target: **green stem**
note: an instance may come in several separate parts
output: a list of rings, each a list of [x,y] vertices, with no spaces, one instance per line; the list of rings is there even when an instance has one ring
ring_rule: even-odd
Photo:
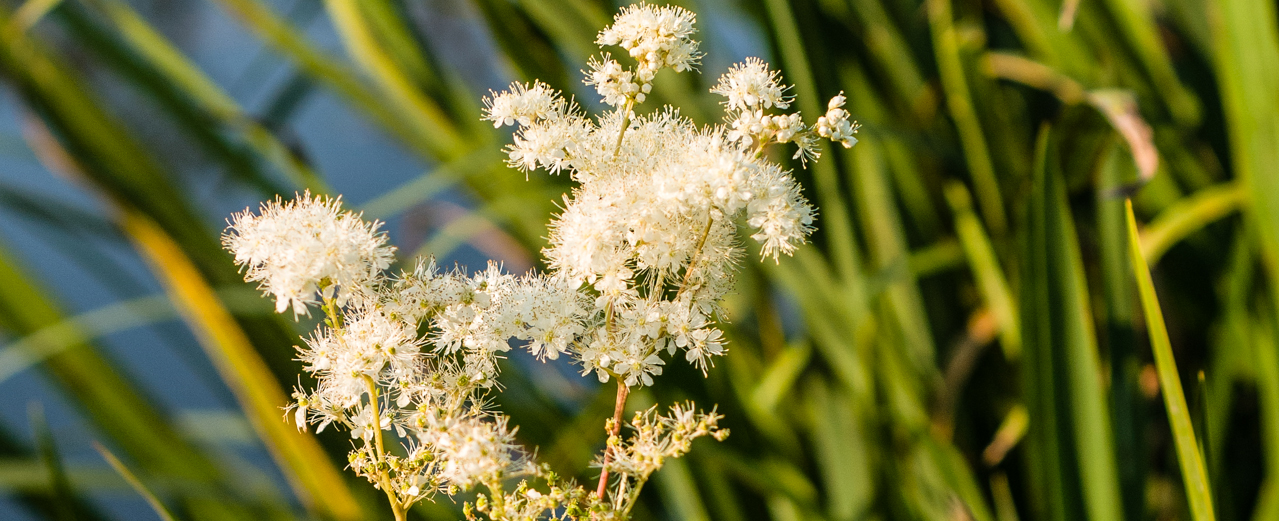
[[[676,296],[674,300],[678,301],[688,287],[691,280],[691,275],[696,267],[702,251],[707,239],[713,223],[713,218],[708,214],[707,222],[703,230],[699,239],[698,244],[691,258],[684,277]]]
[[[632,111],[635,104],[634,99],[629,99],[621,110],[623,111],[621,123],[613,154],[615,158],[619,151],[625,134],[631,120]]]
[[[388,468],[385,463],[385,451],[380,419],[380,414],[378,402],[379,398],[379,393],[377,385],[371,377],[364,374],[363,378],[366,384],[370,398],[370,406],[372,410],[372,417],[376,456],[375,467],[379,475],[379,484],[387,496],[396,521],[406,521],[406,510],[398,499],[396,492],[392,489]]]

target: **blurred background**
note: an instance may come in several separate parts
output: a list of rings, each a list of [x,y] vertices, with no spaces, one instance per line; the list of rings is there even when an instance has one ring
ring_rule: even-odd
[[[644,111],[669,102],[701,124],[716,123],[723,113],[707,89],[734,61],[757,55],[781,70],[810,125],[840,90],[863,127],[852,150],[829,149],[817,164],[791,165],[820,212],[814,243],[776,264],[748,255],[728,303],[730,351],[706,376],[675,363],[653,388],[631,396],[631,408],[688,399],[718,407],[733,435],[724,443],[699,442],[687,458],[669,462],[645,491],[635,519],[702,520],[1274,520],[1279,518],[1279,37],[1274,3],[1261,0],[685,0],[673,2],[698,13],[703,73],[662,74]],[[546,224],[570,184],[564,176],[522,175],[502,163],[509,134],[479,120],[484,93],[538,78],[600,109],[579,73],[619,3],[592,0],[5,0],[0,1],[0,478],[0,519],[156,520],[155,500],[183,520],[358,520],[390,517],[374,488],[345,471],[346,433],[300,434],[282,420],[289,391],[300,379],[292,345],[315,324],[280,315],[239,275],[217,240],[229,213],[302,190],[332,195],[385,225],[405,264],[421,254],[479,269],[493,259],[515,273],[538,267]],[[589,482],[615,392],[568,366],[514,355],[505,363],[500,407],[520,426],[519,438],[557,471]],[[458,519],[461,508],[443,497],[411,511],[417,519]],[[1136,282],[1149,263],[1162,312]],[[1130,238],[1123,204],[1131,196],[1140,234]]]

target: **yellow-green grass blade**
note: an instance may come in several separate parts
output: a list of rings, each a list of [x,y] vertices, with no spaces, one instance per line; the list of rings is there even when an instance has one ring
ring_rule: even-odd
[[[49,357],[40,366],[51,378],[80,408],[98,429],[133,459],[150,471],[172,477],[215,486],[224,476],[208,457],[173,430],[170,421],[146,395],[124,376],[122,371],[82,336],[79,341]],[[36,286],[32,277],[18,267],[7,252],[0,248],[0,327],[14,336],[27,336],[64,322],[65,318],[44,289]],[[228,505],[223,519],[235,519],[235,512],[244,513]]]
[[[982,125],[975,108],[965,74],[959,44],[954,25],[951,0],[928,0],[926,5],[936,59],[947,107],[955,125],[982,214],[992,235],[1002,238],[1007,228],[1007,220],[1003,198]]]
[[[1021,355],[1021,329],[1017,311],[1018,307],[989,238],[971,207],[971,200],[967,190],[962,184],[955,182],[946,187],[945,194],[954,214],[954,223],[959,241],[968,260],[968,264],[981,292],[983,300],[999,322],[1001,347],[1007,360],[1015,362]]]
[[[110,465],[138,494],[142,496],[163,521],[176,521],[175,517],[165,504],[121,461],[116,456],[103,446],[95,441],[94,447]]]
[[[33,27],[51,11],[59,6],[63,0],[26,0],[14,13],[14,17],[9,23],[10,25],[9,30],[18,31],[26,31]]]
[[[306,163],[242,108],[234,99],[193,63],[173,44],[127,4],[118,0],[92,0],[91,4],[98,8],[113,24],[120,37],[157,72],[162,75],[161,79],[177,88],[201,108],[228,128],[240,133],[251,147],[289,178],[296,186],[308,189],[315,193],[328,193],[328,187]]]
[[[1279,87],[1279,32],[1276,28],[1276,9],[1273,3],[1254,0],[1225,0],[1206,3],[1213,37],[1217,83],[1220,90],[1233,173],[1247,196],[1246,219],[1255,227],[1253,231],[1259,239],[1261,257],[1266,268],[1265,278],[1269,283],[1271,322],[1279,318],[1279,101],[1274,94]],[[1269,515],[1279,512],[1279,452],[1279,432],[1267,430],[1262,433],[1267,437],[1267,488],[1265,504],[1259,507],[1258,515]],[[1279,343],[1272,335],[1272,344]]]
[[[1173,437],[1192,517],[1196,521],[1212,521],[1216,519],[1209,480],[1203,459],[1192,426],[1192,422],[1161,309],[1150,272],[1141,249],[1136,221],[1130,200],[1127,204],[1127,221],[1131,259],[1147,324],[1147,330],[1154,355],[1156,369],[1165,406],[1172,429]]]
[[[1211,223],[1238,211],[1247,201],[1248,195],[1238,182],[1231,182],[1201,190],[1185,198],[1179,200],[1159,214],[1145,227],[1140,236],[1140,244],[1143,254],[1150,264],[1157,264],[1167,250],[1189,236],[1202,229]]]
[[[388,102],[350,66],[319,50],[299,31],[258,0],[218,0],[222,6],[279,53],[291,59],[302,70],[346,99],[414,151],[427,157],[434,157],[444,150],[424,122],[415,120],[396,106]]]
[[[0,67],[8,76],[25,104],[40,117],[27,119],[27,134],[32,148],[49,170],[88,180],[89,185],[100,192],[108,203],[127,205],[145,213],[182,247],[207,278],[215,285],[244,285],[244,281],[221,246],[216,234],[200,214],[200,205],[183,193],[178,184],[126,127],[112,117],[85,86],[89,84],[75,75],[58,57],[47,52],[40,43],[19,34],[0,33]],[[281,380],[294,380],[297,368],[287,349],[296,339],[290,327],[279,318],[242,317],[241,322],[258,346],[280,346],[284,349],[262,351]]]
[[[167,234],[147,217],[129,208],[124,208],[122,227],[148,262],[184,318],[240,402],[248,417],[303,501],[325,515],[338,519],[358,519],[364,516],[347,486],[340,471],[329,459],[313,436],[286,423],[279,413],[290,400],[255,349],[251,341],[186,254]]]
[[[288,190],[277,177],[268,173],[250,150],[231,134],[223,132],[215,117],[184,93],[178,85],[166,78],[155,67],[83,5],[79,3],[68,3],[54,13],[66,32],[74,36],[75,47],[91,54],[98,62],[109,68],[138,92],[137,103],[154,107],[155,113],[165,120],[171,121],[176,129],[207,153],[209,158],[221,166],[229,176],[267,193],[284,192]]]
[[[350,56],[377,84],[396,109],[405,112],[405,117],[423,127],[423,134],[432,137],[431,145],[435,156],[447,160],[460,155],[463,151],[464,140],[451,120],[435,100],[425,95],[414,83],[375,34],[360,3],[355,0],[325,0],[325,4]]]
[[[158,323],[179,317],[176,309],[166,295],[153,295],[118,302],[76,315],[46,326],[5,345],[0,352],[0,383],[12,376],[86,342],[118,332]],[[239,314],[251,314],[264,311],[256,302],[261,296],[245,288],[234,288],[228,291],[219,292],[219,296],[231,310]]]

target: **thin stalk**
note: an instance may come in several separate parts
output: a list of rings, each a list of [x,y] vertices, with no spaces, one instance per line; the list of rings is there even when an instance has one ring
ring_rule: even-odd
[[[629,99],[621,110],[623,111],[619,134],[616,141],[613,153],[615,158],[619,152],[625,134],[630,122],[633,109],[635,103],[634,99]]]
[[[609,439],[618,436],[620,432],[623,410],[624,412],[625,402],[629,394],[629,389],[621,378],[617,379],[618,386],[613,417],[613,423],[611,427]],[[612,453],[612,447],[606,445],[605,454],[600,477],[596,492],[597,498],[603,500],[609,474],[607,467],[610,461]]]
[[[708,214],[707,222],[703,230],[699,239],[698,244],[691,258],[684,277],[676,296],[674,300],[678,301],[688,287],[691,280],[691,275],[696,267],[702,251],[707,239],[713,223],[713,218]]]
[[[379,484],[387,496],[393,512],[397,521],[406,521],[406,510],[399,501],[395,492],[391,486],[390,478],[386,470],[384,444],[380,419],[380,414],[378,402],[379,398],[379,393],[377,385],[371,377],[364,374],[363,378],[366,384],[370,398],[370,406],[372,410],[372,417],[376,456],[375,466],[379,474]]]
[[[635,504],[637,499],[645,484],[648,479],[643,479],[638,482],[628,495],[625,508],[622,513],[622,518],[628,518],[629,515]]]

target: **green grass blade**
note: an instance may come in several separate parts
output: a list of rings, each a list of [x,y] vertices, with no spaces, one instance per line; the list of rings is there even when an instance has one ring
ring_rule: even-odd
[[[1130,254],[1144,312],[1163,398],[1173,433],[1174,442],[1193,519],[1197,521],[1212,521],[1216,519],[1209,481],[1203,459],[1198,447],[1183,389],[1177,369],[1163,316],[1147,263],[1142,252],[1135,218],[1130,200],[1127,205],[1127,223],[1130,245]]]
[[[246,414],[304,502],[328,516],[342,520],[360,519],[363,515],[340,471],[328,458],[314,437],[281,420],[280,411],[290,400],[254,347],[252,342],[189,258],[165,232],[145,216],[130,209],[125,209],[123,228],[143,255],[238,399]]]
[[[438,103],[419,90],[408,75],[378,38],[359,2],[352,0],[325,0],[325,4],[336,27],[354,61],[370,75],[397,109],[405,112],[407,119],[421,126],[421,135],[430,136],[432,149],[436,157],[450,159],[460,154],[464,142],[456,127]]]
[[[54,518],[63,521],[72,521],[76,519],[76,514],[72,506],[76,504],[76,499],[63,462],[56,447],[56,442],[48,425],[41,406],[38,402],[33,402],[29,408],[29,416],[33,429],[39,455],[49,477],[50,486],[54,500]]]
[[[958,182],[946,186],[946,195],[953,212],[956,231],[974,277],[978,283],[984,301],[999,322],[1001,347],[1007,360],[1015,362],[1021,355],[1021,331],[1017,305],[989,238],[982,227],[980,221],[972,211],[970,197],[966,188]]]
[[[1028,232],[1025,247],[1027,267],[1023,272],[1022,289],[1024,345],[1028,371],[1025,377],[1031,421],[1030,442],[1036,478],[1035,487],[1040,490],[1042,505],[1052,519],[1123,519],[1110,421],[1083,266],[1056,148],[1045,128],[1040,135],[1031,197],[1027,208]]]
[[[163,75],[163,80],[179,89],[201,108],[228,128],[241,132],[246,142],[284,174],[297,186],[308,189],[315,193],[328,193],[327,186],[306,163],[250,115],[228,94],[184,55],[174,45],[127,4],[118,0],[93,0],[93,4],[113,23],[120,36],[159,73]]]
[[[300,32],[258,0],[217,0],[221,5],[278,52],[294,61],[302,70],[346,99],[372,120],[378,123],[414,151],[428,157],[433,157],[441,150],[429,129],[388,102],[354,70],[350,66],[319,50]]]
[[[82,336],[78,342],[45,360],[41,367],[85,413],[97,428],[148,470],[173,477],[210,485],[220,481],[224,476],[209,458],[174,431],[169,420],[143,392],[123,376],[123,372]],[[14,336],[27,336],[64,322],[63,314],[47,296],[47,291],[34,285],[32,278],[18,267],[4,250],[0,248],[0,327]],[[224,519],[234,519],[245,512],[227,506]]]
[[[841,277],[847,282],[859,277],[860,263],[858,256],[855,233],[850,225],[853,221],[842,193],[835,165],[829,161],[818,161],[812,166],[818,203],[823,215],[822,223],[823,231],[830,239],[832,255]],[[766,0],[765,5],[771,24],[775,31],[784,69],[795,86],[797,104],[803,112],[812,115],[823,113],[816,83],[803,42],[800,30],[791,6],[784,0]]]
[[[965,74],[954,26],[951,0],[927,0],[927,8],[933,43],[947,107],[955,124],[982,214],[992,235],[1002,237],[1007,229],[1007,222],[1003,198],[983,129],[974,105]]]
[[[1141,235],[1141,247],[1143,254],[1149,263],[1156,264],[1167,250],[1182,240],[1210,224],[1240,209],[1247,201],[1248,195],[1237,182],[1231,182],[1202,190],[1180,200],[1162,212],[1146,226]]]
[[[95,440],[94,447],[119,475],[124,478],[137,493],[142,496],[163,521],[176,521],[175,517],[159,498],[121,461],[112,453]]]

